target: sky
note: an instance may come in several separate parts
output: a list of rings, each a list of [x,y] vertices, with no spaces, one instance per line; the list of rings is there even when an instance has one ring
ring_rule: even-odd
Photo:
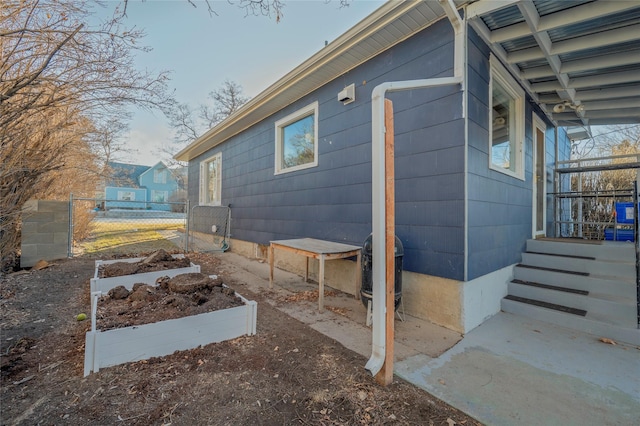
[[[208,93],[219,88],[227,78],[241,85],[245,96],[254,97],[292,69],[324,47],[325,42],[331,42],[383,4],[381,0],[352,0],[348,7],[340,7],[340,1],[284,0],[284,11],[279,23],[274,17],[247,16],[244,10],[226,1],[209,0],[217,15],[210,16],[204,2],[191,0],[197,5],[196,9],[186,0],[128,0],[126,25],[145,30],[143,44],[152,48],[151,52],[137,54],[136,67],[153,71],[172,70],[170,85],[178,101],[196,107],[207,102]],[[129,133],[123,139],[133,152],[117,160],[129,163],[153,165],[162,159],[159,149],[172,143],[172,132],[161,112],[149,113],[135,110]],[[108,2],[106,12],[112,13],[120,1]]]

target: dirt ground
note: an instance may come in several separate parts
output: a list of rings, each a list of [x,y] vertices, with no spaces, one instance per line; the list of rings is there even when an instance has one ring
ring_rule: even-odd
[[[89,280],[94,271],[94,261],[89,259],[62,260],[45,269],[0,277],[1,384],[0,421],[2,425],[27,424],[220,425],[342,425],[365,424],[434,425],[476,425],[476,421],[425,392],[395,377],[393,385],[383,388],[363,369],[366,359],[283,313],[265,301],[265,295],[250,292],[245,283],[237,282],[218,269],[218,260],[212,255],[198,254],[190,256],[205,274],[217,274],[224,283],[245,297],[258,303],[257,334],[157,358],[102,369],[97,373],[83,377],[84,335],[90,328],[90,321],[77,321],[78,312],[90,313]]]

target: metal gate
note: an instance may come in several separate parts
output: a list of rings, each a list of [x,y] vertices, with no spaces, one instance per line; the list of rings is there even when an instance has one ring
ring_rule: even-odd
[[[212,252],[225,252],[229,247],[231,214],[231,210],[229,206],[205,206],[199,205],[193,207],[190,212],[188,232],[189,236],[189,251]]]
[[[129,256],[154,251],[161,248],[172,251],[188,251],[188,202],[154,202],[75,197],[71,193],[69,203],[69,232],[68,257],[82,254],[91,255],[125,255]]]

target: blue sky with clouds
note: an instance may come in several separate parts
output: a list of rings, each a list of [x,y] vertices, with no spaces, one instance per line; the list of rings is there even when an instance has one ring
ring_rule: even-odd
[[[339,1],[286,0],[283,16],[279,23],[272,17],[248,16],[238,6],[225,1],[209,1],[217,15],[210,16],[203,2],[195,1],[197,9],[186,0],[128,0],[126,24],[145,30],[144,44],[151,47],[153,51],[138,55],[137,66],[153,70],[172,70],[170,87],[174,89],[178,101],[195,107],[206,102],[207,94],[221,86],[225,79],[235,81],[243,87],[245,95],[253,97],[302,62],[324,47],[325,41],[331,42],[384,3],[378,0],[351,0],[349,7],[341,8]],[[165,117],[160,113],[136,112],[126,142],[138,152],[120,159],[127,162],[152,165],[159,160],[158,148],[172,143],[172,136]],[[106,7],[111,12],[121,2],[109,2]]]

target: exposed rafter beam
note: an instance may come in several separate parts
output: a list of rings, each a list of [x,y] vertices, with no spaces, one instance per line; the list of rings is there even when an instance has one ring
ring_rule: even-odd
[[[640,123],[640,117],[616,117],[615,124],[636,124]],[[590,121],[590,125],[594,126],[599,125],[611,125],[611,119],[594,119]]]
[[[563,26],[570,25],[603,16],[620,12],[637,7],[634,1],[616,1],[600,0],[600,1],[575,7],[541,17],[537,27],[537,31],[548,31]],[[529,35],[529,27],[526,22],[522,22],[492,32],[492,42],[499,43]],[[483,2],[473,3],[476,4]]]
[[[561,72],[561,68],[562,64],[559,56],[552,53],[552,43],[547,31],[538,32],[536,29],[540,20],[540,15],[532,2],[524,2],[517,5],[519,9],[529,27],[531,33],[538,44],[546,59],[550,69],[551,69],[563,93],[558,94],[562,97],[566,96],[571,103],[577,103],[574,97],[575,92],[569,90],[569,78],[567,74]],[[577,111],[578,116],[582,114]]]
[[[604,74],[600,74],[592,76],[576,78],[570,80],[570,86],[575,89],[579,89],[590,88],[605,85],[631,83],[636,82],[640,82],[640,73],[636,70],[632,70],[630,71],[626,71]],[[566,88],[561,85],[559,81],[551,81],[547,82],[535,83],[531,85],[532,89],[538,93],[552,91],[565,90]]]
[[[616,67],[620,66],[637,64],[640,60],[640,50],[622,53],[617,53],[567,62],[562,63],[560,71],[563,73],[571,73],[585,71],[597,68],[602,69]],[[555,75],[550,66],[546,66],[533,67],[523,71],[523,76],[528,79],[542,78]]]
[[[601,119],[622,117],[633,118],[637,118],[640,122],[640,106],[635,108],[622,108],[614,110],[600,110],[586,113],[590,119]]]
[[[557,55],[569,53],[586,49],[592,49],[631,41],[640,40],[640,24],[636,24],[616,29],[602,32],[553,43],[551,50],[551,54]],[[526,48],[508,54],[508,61],[511,63],[516,63],[540,59],[545,57],[543,50],[539,47]]]
[[[640,108],[640,97],[633,97],[624,99],[610,100],[597,101],[583,102],[582,104],[585,110],[591,112],[591,111],[612,109],[627,108]]]
[[[614,99],[635,96],[640,96],[640,84],[631,86],[617,88],[597,89],[578,91],[577,94],[578,98],[584,102],[589,101]]]
[[[466,14],[467,19],[471,19],[486,14],[494,12],[520,2],[522,0],[483,0],[473,3],[467,7]]]

